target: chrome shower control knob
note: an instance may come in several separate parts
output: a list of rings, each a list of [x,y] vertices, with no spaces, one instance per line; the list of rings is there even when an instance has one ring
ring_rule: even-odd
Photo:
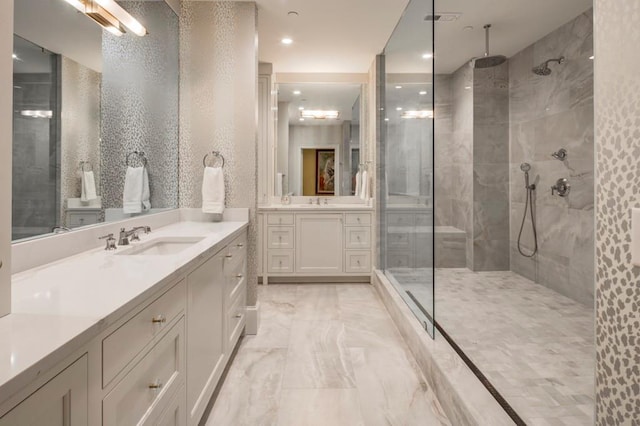
[[[552,193],[552,195],[556,195],[557,191],[557,195],[561,197],[565,197],[569,195],[571,186],[566,178],[561,178],[556,181],[556,184],[551,187]]]

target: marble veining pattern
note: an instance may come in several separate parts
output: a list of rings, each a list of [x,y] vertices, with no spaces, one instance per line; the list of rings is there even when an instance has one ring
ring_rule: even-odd
[[[432,391],[423,377],[373,287],[367,284],[271,285],[258,287],[263,319],[258,334],[244,337],[206,425],[293,425],[297,426],[412,425],[450,425]]]
[[[517,274],[509,271],[481,272],[452,268],[436,270],[436,293],[437,321],[473,361],[525,421],[531,425],[589,425],[594,423],[594,361],[593,311],[579,303],[560,295]],[[402,281],[403,289],[411,291],[421,302],[431,303],[431,296],[423,277],[427,271],[407,270]]]
[[[594,298],[594,122],[593,99],[593,60],[588,59],[593,53],[593,12],[591,9],[509,58],[510,80],[510,203],[511,228],[510,232],[511,270],[588,306],[593,306]],[[519,165],[524,162],[531,164],[531,180],[537,187],[535,194],[535,208],[539,253],[532,259],[525,258],[517,251],[517,241],[525,205],[524,177]],[[550,63],[551,75],[538,77],[530,69],[548,59],[564,56],[566,60],[561,64]],[[569,178],[571,193],[565,198],[551,195],[550,187],[561,177]],[[525,252],[532,252],[533,238],[530,217],[525,224],[522,242]],[[564,147],[568,152],[568,159],[563,162],[553,159],[550,154]]]

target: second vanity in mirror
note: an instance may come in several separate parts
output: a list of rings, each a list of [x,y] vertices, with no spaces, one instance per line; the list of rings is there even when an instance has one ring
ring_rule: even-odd
[[[365,113],[363,106],[366,86],[359,82],[346,83],[280,83],[271,94],[278,98],[271,103],[278,106],[274,114],[275,130],[273,149],[274,166],[272,175],[273,189],[269,203],[259,206],[258,271],[263,283],[292,279],[322,277],[334,277],[348,281],[369,281],[373,263],[373,214],[370,193],[362,191],[362,175],[369,164],[361,153],[367,152],[363,145],[367,143],[360,126]]]

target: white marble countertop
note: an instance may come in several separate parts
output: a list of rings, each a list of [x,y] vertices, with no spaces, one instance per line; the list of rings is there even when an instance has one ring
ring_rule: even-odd
[[[298,211],[302,212],[336,211],[372,211],[374,207],[363,204],[352,204],[346,203],[344,204],[288,204],[290,205],[276,204],[259,206],[259,211]]]
[[[77,350],[131,309],[184,273],[194,260],[198,260],[206,254],[213,254],[237,236],[248,226],[247,222],[180,222],[159,229],[148,235],[141,235],[141,243],[164,237],[205,237],[200,241],[175,255],[127,256],[115,254],[128,248],[108,252],[101,248],[92,250],[16,274],[12,275],[12,313],[0,319],[0,395],[6,398],[36,378],[39,373],[53,366]]]

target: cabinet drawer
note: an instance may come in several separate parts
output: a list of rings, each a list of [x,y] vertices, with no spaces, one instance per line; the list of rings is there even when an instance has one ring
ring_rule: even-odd
[[[161,296],[107,337],[102,341],[103,361],[103,387],[106,387],[129,362],[148,344],[157,336],[163,332],[170,323],[184,311],[185,303],[185,284],[183,280]]]
[[[269,273],[292,273],[294,270],[294,250],[270,250],[268,253],[267,265]]]
[[[367,274],[371,272],[371,251],[346,251],[345,268],[345,273],[363,273]]]
[[[269,249],[294,249],[294,227],[290,227],[270,226],[267,231],[267,240]]]
[[[227,350],[226,352],[230,354],[242,333],[245,326],[246,320],[245,308],[246,300],[246,292],[243,292],[235,301],[231,306],[227,312],[227,317],[226,321],[227,329]]]
[[[186,395],[185,388],[183,385],[181,388],[168,404],[168,405],[158,418],[153,420],[151,424],[155,426],[186,426],[186,420],[187,416],[186,411]]]
[[[70,227],[76,227],[94,224],[98,223],[99,219],[99,212],[93,213],[67,213],[67,225]]]
[[[345,230],[346,234],[345,243],[345,248],[350,249],[369,249],[371,246],[371,227],[346,227]]]
[[[226,259],[239,259],[246,257],[247,249],[247,234],[245,233],[238,237],[225,248],[226,252]]]
[[[124,425],[152,425],[156,412],[161,411],[184,383],[184,318],[182,318],[149,352],[114,388],[103,400],[103,426]]]
[[[271,214],[268,214],[267,219],[267,225],[294,225],[294,215],[290,213],[280,213],[276,214],[275,213]]]
[[[387,255],[387,268],[412,268],[414,263],[413,254],[411,251],[389,251]]]
[[[423,213],[419,214],[415,214],[415,220],[416,226],[432,226],[433,224],[433,216],[431,213],[427,213],[421,214]]]
[[[365,225],[371,225],[371,213],[345,213],[345,219],[346,225],[352,226]]]
[[[247,280],[246,275],[246,268],[237,271],[232,275],[226,277],[226,290],[225,294],[226,300],[234,301],[238,296],[241,293],[246,289],[246,284]]]
[[[414,235],[407,233],[389,233],[387,236],[387,246],[390,248],[396,249],[411,250],[413,247]]]
[[[411,213],[387,213],[387,226],[415,226],[415,215]]]

